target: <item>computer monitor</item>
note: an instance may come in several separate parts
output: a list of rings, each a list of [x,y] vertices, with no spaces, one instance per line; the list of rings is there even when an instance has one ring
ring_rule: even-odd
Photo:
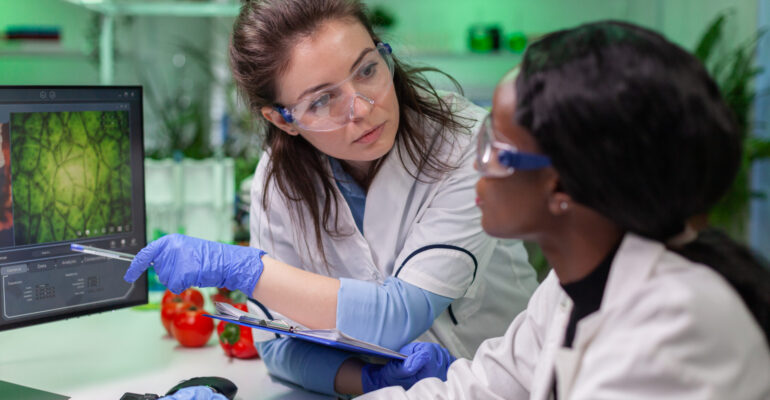
[[[70,251],[70,243],[77,243],[134,254],[146,244],[144,193],[142,87],[59,86],[55,87],[0,86],[0,331],[34,324],[147,303],[147,276],[130,285],[123,280],[128,262]]]

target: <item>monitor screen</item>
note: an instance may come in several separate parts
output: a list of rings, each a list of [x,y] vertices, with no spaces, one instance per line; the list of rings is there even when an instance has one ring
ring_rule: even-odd
[[[0,86],[0,331],[8,329],[140,304],[147,303],[147,276],[130,285],[122,279],[129,264],[124,261],[71,252],[70,243],[77,243],[134,254],[146,244],[145,231],[142,94],[141,87],[63,87]]]

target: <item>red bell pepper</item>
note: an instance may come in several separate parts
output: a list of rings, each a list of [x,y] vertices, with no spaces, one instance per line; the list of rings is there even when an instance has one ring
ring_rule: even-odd
[[[230,323],[221,320],[218,324],[217,329],[220,345],[228,356],[243,359],[259,358],[259,355],[253,343],[251,328]],[[242,303],[233,305],[237,308],[244,311],[248,311],[247,305]]]
[[[218,288],[218,292],[210,295],[211,302],[222,302],[227,303],[233,305],[240,303],[244,303],[246,300],[246,296],[242,292],[238,291],[232,291],[228,289],[224,288]]]

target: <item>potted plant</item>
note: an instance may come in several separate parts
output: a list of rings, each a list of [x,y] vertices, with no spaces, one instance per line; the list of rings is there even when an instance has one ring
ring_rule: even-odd
[[[748,220],[750,201],[755,198],[767,199],[767,192],[752,190],[751,186],[750,173],[752,165],[756,161],[770,158],[770,140],[752,135],[751,109],[755,98],[769,93],[757,93],[752,84],[755,77],[761,73],[761,69],[753,65],[758,40],[766,33],[761,31],[733,49],[725,49],[723,30],[730,13],[722,13],[711,22],[698,42],[694,53],[701,60],[717,83],[726,102],[733,113],[743,138],[743,154],[740,168],[732,187],[708,215],[708,223],[723,229],[735,239],[746,242],[746,224]]]

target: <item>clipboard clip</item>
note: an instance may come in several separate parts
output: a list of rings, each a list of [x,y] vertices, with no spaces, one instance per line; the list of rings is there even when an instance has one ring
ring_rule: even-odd
[[[254,318],[246,315],[242,315],[238,317],[239,321],[257,325],[274,329],[293,333],[299,330],[290,325],[286,322],[282,320],[270,320],[260,319]]]

